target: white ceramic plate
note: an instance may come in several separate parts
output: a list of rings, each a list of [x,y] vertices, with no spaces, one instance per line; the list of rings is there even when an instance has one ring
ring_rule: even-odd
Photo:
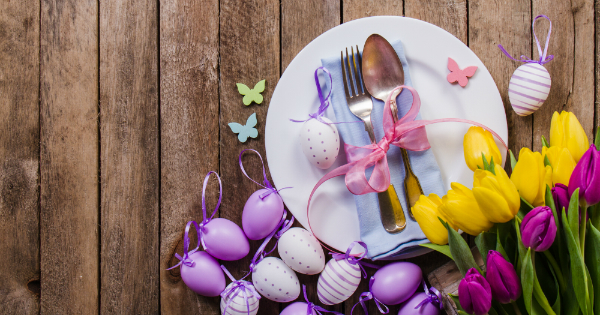
[[[292,123],[289,119],[305,119],[309,113],[315,112],[319,104],[313,76],[314,70],[321,65],[321,58],[338,55],[342,49],[357,45],[361,48],[370,34],[378,33],[391,42],[400,39],[403,43],[414,88],[418,91],[422,101],[421,113],[423,120],[452,117],[472,120],[483,124],[496,131],[506,143],[508,139],[505,111],[499,92],[490,74],[478,57],[463,43],[447,31],[426,22],[404,17],[382,16],[361,19],[345,23],[322,34],[305,47],[287,67],[274,91],[267,116],[265,142],[268,163],[275,187],[294,187],[279,192],[288,208],[303,226],[307,227],[307,202],[311,191],[319,179],[330,170],[345,163],[345,156],[341,153],[334,165],[328,170],[321,170],[311,165],[303,153],[298,138],[302,123]],[[344,252],[350,243],[360,239],[359,224],[353,196],[345,187],[343,177],[337,177],[323,184],[316,192],[311,205],[311,224],[315,235],[327,244],[340,251]],[[449,190],[451,182],[459,182],[472,188],[472,172],[466,165],[463,154],[462,139],[469,126],[461,123],[432,124],[426,128],[433,152],[440,167],[445,186]],[[446,77],[449,72],[447,68],[448,57],[453,58],[461,68],[478,65],[478,69],[465,88],[447,82]],[[335,121],[335,117],[331,108],[327,112],[328,117]],[[501,148],[504,162],[507,152]]]

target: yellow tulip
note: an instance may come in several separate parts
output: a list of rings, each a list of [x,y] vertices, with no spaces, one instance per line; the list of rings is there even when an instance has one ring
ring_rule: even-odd
[[[587,136],[576,116],[570,112],[562,111],[561,113],[555,112],[552,117],[550,131],[550,146],[556,146],[568,149],[572,156],[575,162],[578,162],[582,156],[590,146]]]
[[[553,186],[559,183],[563,184],[568,186],[571,175],[576,165],[574,160],[569,151],[565,148],[560,147],[556,146],[552,146],[549,148],[543,146],[542,153],[542,157],[547,157],[550,163],[552,170],[552,175],[551,177]]]
[[[475,236],[490,229],[493,225],[482,213],[474,196],[472,191],[463,185],[458,183],[451,183],[451,189],[446,196],[442,197],[442,204],[438,208],[443,215],[458,228],[471,235]]]
[[[520,207],[520,198],[517,189],[504,170],[500,165],[495,164],[494,169],[495,174],[486,170],[479,170],[475,171],[474,175],[473,194],[484,216],[490,221],[496,223],[502,223],[507,222],[513,218],[517,213]]]
[[[438,217],[442,219],[449,224],[452,228],[456,229],[451,221],[442,213],[437,209],[442,203],[442,199],[437,195],[432,193],[429,196],[421,195],[418,200],[412,208],[412,212],[421,229],[430,242],[440,245],[444,245],[448,243],[448,233],[445,227],[441,223]]]
[[[465,161],[469,168],[473,171],[484,168],[482,154],[484,154],[489,164],[493,158],[494,163],[502,165],[502,159],[500,151],[495,142],[492,134],[480,127],[472,126],[464,136],[463,144]]]
[[[544,205],[545,197],[546,185],[552,186],[552,168],[549,166],[545,166],[542,155],[538,152],[533,152],[528,148],[522,148],[519,154],[519,159],[514,168],[510,178],[516,187],[521,197],[535,207]]]

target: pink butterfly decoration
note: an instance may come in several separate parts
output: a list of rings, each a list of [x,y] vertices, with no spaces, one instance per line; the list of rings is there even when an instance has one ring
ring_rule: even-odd
[[[460,86],[464,88],[468,82],[468,78],[472,77],[478,68],[477,66],[470,66],[466,68],[461,70],[457,64],[452,58],[448,58],[448,69],[452,72],[447,75],[447,79],[449,83],[453,83],[458,82]]]

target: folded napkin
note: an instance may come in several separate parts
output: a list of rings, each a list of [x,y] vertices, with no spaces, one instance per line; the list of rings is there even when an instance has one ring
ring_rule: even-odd
[[[355,196],[355,202],[357,207],[360,224],[361,240],[367,244],[369,258],[374,260],[383,259],[390,259],[402,255],[409,255],[417,250],[418,245],[428,242],[417,222],[411,219],[409,215],[409,207],[406,202],[403,182],[405,177],[400,148],[391,145],[387,155],[391,176],[391,182],[395,187],[407,220],[407,226],[402,232],[395,234],[387,233],[381,222],[378,199],[376,193]],[[440,171],[434,156],[431,150],[418,152],[408,151],[412,167],[421,184],[425,194],[435,193],[442,197],[445,193]],[[337,122],[349,122],[358,120],[349,110],[346,102],[339,55],[337,56],[321,60],[323,66],[329,70],[333,78],[331,103]],[[345,143],[357,146],[363,146],[371,143],[362,123],[343,123],[336,125]],[[374,104],[371,116],[377,141],[381,140],[383,135],[382,120],[384,103],[373,98]],[[404,69],[405,85],[412,86],[409,69],[401,41],[397,41],[391,44],[397,53]],[[412,103],[412,96],[409,90],[404,89],[397,99],[400,117],[404,116],[410,108]],[[321,80],[323,82],[329,84],[328,80]],[[422,119],[419,113],[417,120]]]

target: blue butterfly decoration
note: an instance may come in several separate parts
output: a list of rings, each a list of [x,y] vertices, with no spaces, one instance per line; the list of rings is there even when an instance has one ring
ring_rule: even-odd
[[[242,125],[238,123],[233,122],[228,124],[230,128],[234,133],[238,134],[238,140],[243,143],[247,141],[248,137],[255,138],[258,136],[258,131],[255,127],[257,123],[256,113],[253,113],[247,120],[246,125]]]

